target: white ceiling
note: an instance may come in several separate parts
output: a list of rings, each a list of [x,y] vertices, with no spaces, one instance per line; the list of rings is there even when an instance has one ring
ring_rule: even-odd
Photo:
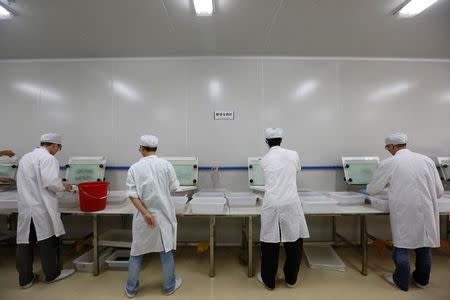
[[[216,14],[211,17],[196,17],[190,0],[16,0],[11,6],[19,13],[13,20],[0,20],[0,58],[74,58],[95,57],[208,56],[222,55],[227,56],[332,56],[391,57],[450,58],[450,0],[441,0],[423,13],[412,19],[399,19],[390,14],[404,0],[216,0]]]

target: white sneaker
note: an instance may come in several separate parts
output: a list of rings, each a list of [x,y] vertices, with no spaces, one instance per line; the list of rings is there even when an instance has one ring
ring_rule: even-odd
[[[183,279],[179,277],[177,277],[175,281],[175,288],[171,291],[164,294],[167,296],[169,296],[173,294],[180,288],[181,288],[181,287],[183,283]]]
[[[129,298],[134,298],[137,294],[137,292],[133,293],[129,293],[126,288],[126,286],[124,286],[124,291],[125,295]]]
[[[268,290],[273,290],[268,287],[266,285],[263,280],[260,272],[258,273],[257,273],[256,277],[257,281],[261,284]]]
[[[62,280],[74,274],[75,272],[75,270],[73,269],[63,269],[58,277],[48,283],[54,283],[54,282]]]
[[[289,288],[295,288],[297,284],[298,283],[292,284],[292,285],[286,282],[285,283],[286,287]]]
[[[31,287],[34,283],[38,281],[39,277],[39,275],[37,274],[33,274],[34,276],[31,282],[23,286],[20,286],[20,288],[25,289],[27,289]]]
[[[395,286],[397,286],[394,281],[393,277],[393,273],[386,273],[383,275],[385,280],[391,284]]]
[[[430,284],[429,283],[426,285],[422,285],[418,283],[413,279],[415,278],[412,278],[412,283],[417,287],[421,289],[425,289],[429,287]]]

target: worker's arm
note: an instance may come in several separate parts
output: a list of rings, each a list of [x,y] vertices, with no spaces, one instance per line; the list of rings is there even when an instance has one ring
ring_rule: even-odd
[[[156,220],[155,218],[145,206],[140,199],[138,194],[136,185],[134,177],[134,171],[131,167],[128,171],[127,179],[126,183],[128,187],[128,189],[127,194],[133,204],[136,208],[143,216],[146,222],[149,226],[151,228],[155,228],[156,226]]]
[[[444,188],[438,171],[434,164],[434,162],[432,162],[432,170],[435,183],[436,192],[437,196],[438,199],[442,197],[444,193]]]
[[[300,172],[302,167],[301,166],[301,165],[300,159],[298,153],[296,153],[296,158],[297,172]]]
[[[177,190],[180,186],[179,180],[177,178],[176,173],[173,166],[169,163],[168,165],[169,171],[169,187],[172,192]]]
[[[9,150],[0,150],[0,156],[7,156],[12,157],[16,154],[13,151]]]
[[[151,228],[155,228],[156,226],[156,220],[154,216],[150,213],[139,198],[130,197],[130,199],[135,207],[137,208],[139,212],[143,215],[146,222],[149,226]]]
[[[391,175],[392,163],[392,159],[388,159],[384,161],[383,161],[375,172],[371,181],[367,186],[367,191],[369,195],[374,195],[380,193],[386,188],[390,181]]]
[[[62,184],[62,180],[59,176],[59,164],[56,158],[52,156],[42,160],[40,163],[40,172],[42,180],[43,187],[55,193],[65,191],[71,191],[71,184]]]

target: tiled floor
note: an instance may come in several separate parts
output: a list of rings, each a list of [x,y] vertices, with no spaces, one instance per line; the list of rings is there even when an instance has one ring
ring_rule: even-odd
[[[184,278],[185,282],[182,288],[170,298],[176,299],[323,299],[369,299],[384,300],[393,299],[397,300],[406,299],[450,299],[450,258],[442,253],[435,252],[433,259],[432,281],[430,289],[422,290],[412,287],[409,292],[403,292],[388,284],[381,278],[384,272],[391,271],[393,266],[387,250],[385,257],[380,257],[374,250],[370,248],[369,265],[369,277],[362,276],[359,271],[360,263],[360,255],[357,249],[349,248],[338,248],[337,251],[346,264],[348,270],[344,272],[321,271],[308,269],[303,262],[299,285],[293,289],[286,288],[281,282],[274,291],[267,291],[253,278],[247,278],[246,267],[239,263],[239,248],[218,248],[217,253],[216,278],[209,278],[208,273],[209,260],[207,254],[198,254],[194,248],[182,248],[177,251],[176,258],[177,273]],[[117,271],[106,271],[97,277],[84,273],[77,273],[68,279],[54,284],[38,283],[28,290],[18,289],[13,251],[3,249],[0,258],[0,300],[25,299],[74,299],[78,300],[91,299],[125,299],[122,289],[128,273]],[[141,276],[141,289],[136,299],[168,299],[161,292],[160,262],[158,255],[151,255],[146,258]],[[72,257],[67,257],[65,267],[71,266]],[[39,260],[35,266],[36,271],[40,271]]]

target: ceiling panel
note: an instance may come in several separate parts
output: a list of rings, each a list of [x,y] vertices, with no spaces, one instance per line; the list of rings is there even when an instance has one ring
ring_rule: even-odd
[[[257,56],[262,55],[285,56],[341,56],[450,58],[450,0],[441,0],[426,11],[412,19],[398,19],[390,13],[404,0],[216,0],[216,14],[211,17],[196,17],[191,0],[16,0],[11,6],[19,13],[13,20],[0,20],[0,58],[62,58],[87,57],[182,56],[213,55],[236,56]]]

